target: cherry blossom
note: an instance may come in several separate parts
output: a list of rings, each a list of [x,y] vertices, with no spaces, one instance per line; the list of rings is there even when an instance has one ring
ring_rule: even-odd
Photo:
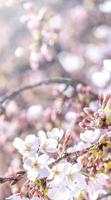
[[[50,176],[48,178],[49,180],[53,180],[51,183],[51,187],[53,185],[54,186],[58,186],[59,183],[63,184],[64,180],[64,168],[66,163],[58,163],[58,164],[54,166],[51,170]]]
[[[106,184],[108,180],[108,176],[106,174],[100,173],[101,174],[97,174],[96,177],[94,177],[90,178],[87,189],[89,196],[90,200],[96,200],[98,197],[99,196],[102,194],[104,194],[107,192],[103,189],[104,187],[102,186],[106,185]]]
[[[82,167],[81,164],[78,163],[73,165],[69,163],[65,166],[65,179],[67,187],[74,193],[74,195],[80,191],[86,188],[86,185],[85,176],[83,175],[82,174],[80,171]]]
[[[23,140],[19,138],[15,138],[14,142],[13,143],[14,147],[23,155],[25,156],[25,155],[29,154],[33,154],[37,152],[39,147],[40,142],[39,144],[39,138],[34,135],[30,135],[26,136],[25,141],[23,141]]]
[[[48,138],[45,132],[43,131],[39,131],[38,136],[39,134],[40,144],[40,148],[41,152],[47,152],[52,153],[57,152],[57,147],[58,143],[56,139],[53,137]]]
[[[64,130],[60,129],[60,130],[57,128],[53,128],[52,131],[48,131],[47,134],[47,135],[49,138],[53,138],[57,140],[58,141],[59,141],[63,138],[64,134]]]
[[[8,200],[28,200],[30,199],[26,197],[20,197],[20,195],[18,194],[16,194],[11,196],[5,199]],[[40,198],[36,196],[37,197],[32,197],[30,200],[40,200]]]
[[[84,142],[93,144],[91,143],[93,143],[97,142],[100,137],[101,133],[100,129],[95,129],[94,131],[92,130],[87,130],[83,133],[80,134],[80,139]]]
[[[64,187],[64,183],[62,186],[62,184],[57,187],[51,187],[48,192],[49,199],[50,197],[52,200],[56,200],[54,199],[59,200],[64,200],[62,199],[69,200],[73,200],[73,195],[72,195],[70,190],[68,188]]]
[[[35,181],[34,180],[37,178],[41,178],[48,177],[50,173],[50,169],[48,167],[46,163],[47,163],[49,157],[47,155],[43,154],[39,156],[36,154],[33,156],[28,158],[28,157],[24,159],[24,163],[23,166],[25,170],[26,168],[28,176],[29,180]]]

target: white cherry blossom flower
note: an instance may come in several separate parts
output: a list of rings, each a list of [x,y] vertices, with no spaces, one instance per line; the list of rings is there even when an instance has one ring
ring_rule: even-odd
[[[53,138],[57,140],[58,141],[59,141],[63,138],[64,134],[64,133],[63,129],[53,128],[52,131],[48,131],[47,134],[48,138]]]
[[[82,166],[81,159],[77,159],[78,163],[76,164],[72,164],[66,161],[65,161],[54,166],[51,171],[53,172],[49,175],[50,181],[52,177],[52,181],[50,183],[49,188],[51,188],[50,193],[49,195],[53,194],[54,191],[55,193],[55,199],[59,200],[58,199],[59,197],[61,200],[63,196],[64,198],[64,193],[62,194],[63,191],[60,190],[62,190],[66,191],[67,189],[67,192],[66,192],[68,196],[64,199],[66,199],[70,200],[72,197],[76,197],[78,193],[86,188],[86,184],[85,177],[81,172]],[[63,187],[60,189],[61,185]],[[61,194],[59,194],[60,192]]]
[[[11,196],[5,199],[8,200],[28,200],[30,199],[23,197],[22,199],[19,194],[15,194]]]
[[[56,186],[61,183],[63,183],[64,179],[64,171],[65,163],[59,163],[54,166],[53,167],[51,170],[50,176],[48,178],[50,181],[52,178],[52,182],[51,185],[56,185]]]
[[[93,143],[97,142],[100,137],[101,133],[99,129],[95,129],[94,131],[92,130],[87,130],[83,133],[80,134],[80,139],[84,142],[93,144],[91,143]]]
[[[99,139],[101,135],[101,131],[98,129],[93,130],[95,131],[91,130],[87,130],[83,133],[80,134],[80,137],[81,141],[75,146],[74,150],[77,151],[81,151],[86,149],[92,146],[92,144],[97,142]]]
[[[74,150],[76,150],[73,152],[85,150],[86,149],[90,147],[91,147],[91,143],[88,143],[81,141],[75,146]],[[73,150],[73,149],[72,148],[72,150]]]
[[[24,163],[23,166],[25,170],[26,168],[27,172],[27,173],[29,180],[33,181],[37,178],[41,178],[48,177],[50,173],[50,170],[47,165],[47,162],[49,158],[47,155],[43,154],[39,156],[36,154],[35,156],[29,157],[24,159]]]
[[[73,198],[72,194],[70,190],[63,185],[65,184],[61,184],[57,187],[51,187],[48,191],[48,197],[52,199],[53,200],[64,200],[62,199],[67,200],[73,200]]]
[[[90,200],[95,200],[100,196],[98,195],[104,194],[107,192],[104,190],[104,186],[107,184],[108,176],[106,174],[100,173],[98,174],[94,177],[90,178],[90,180],[87,187],[87,191],[89,195]]]
[[[39,138],[34,135],[30,135],[26,136],[25,141],[23,141],[23,140],[19,138],[15,138],[14,142],[13,143],[14,147],[18,150],[18,152],[22,154],[23,156],[36,153],[38,151],[39,145]]]
[[[30,199],[26,197],[20,197],[20,195],[19,194],[15,194],[9,197],[5,199],[8,200],[28,200]],[[32,197],[30,200],[40,200],[40,198],[36,196],[37,197]]]
[[[57,152],[57,147],[58,143],[56,139],[54,138],[48,138],[45,132],[43,131],[39,131],[38,136],[39,134],[40,144],[40,151],[44,153],[44,152],[53,153]]]
[[[75,191],[75,189],[84,189],[85,185],[86,185],[85,178],[81,173],[80,170],[82,169],[82,165],[81,163],[77,163],[73,165],[71,163],[67,163],[64,169],[65,173],[65,179],[67,187]]]
[[[26,114],[27,120],[30,122],[34,122],[38,120],[39,118],[39,121],[41,117],[43,112],[43,109],[41,105],[34,105],[30,107],[29,108]]]
[[[74,197],[76,197],[78,194],[79,193],[86,189],[87,184],[86,183],[85,176],[80,173],[77,173],[75,176],[72,171],[72,175],[70,171],[67,183],[67,187],[72,191]]]

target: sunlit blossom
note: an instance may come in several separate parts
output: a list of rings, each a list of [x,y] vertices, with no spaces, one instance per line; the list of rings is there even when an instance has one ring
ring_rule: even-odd
[[[30,135],[26,136],[25,141],[23,141],[23,140],[19,138],[15,138],[14,142],[13,143],[14,147],[23,155],[25,156],[25,155],[29,154],[33,154],[37,152],[39,147],[40,142],[39,144],[39,138],[34,135]]]
[[[48,168],[47,163],[49,157],[47,155],[43,154],[39,156],[36,154],[35,156],[27,158],[24,159],[24,169],[28,170],[27,171],[28,176],[29,180],[33,180],[33,181],[37,178],[41,178],[48,177],[50,173],[50,169]]]

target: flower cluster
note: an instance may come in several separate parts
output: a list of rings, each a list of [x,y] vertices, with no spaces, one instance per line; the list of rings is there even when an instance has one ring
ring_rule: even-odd
[[[105,146],[105,138],[103,142],[103,135],[100,129],[91,130],[87,130],[83,133],[80,134],[80,140],[76,145],[74,142],[69,131],[66,133],[61,129],[54,128],[52,131],[40,131],[35,135],[30,135],[26,136],[25,141],[19,138],[15,138],[14,145],[19,152],[23,158],[23,166],[26,171],[28,180],[26,181],[21,190],[20,194],[17,194],[10,197],[7,199],[14,200],[39,200],[43,199],[50,200],[64,200],[82,199],[97,200],[98,197],[107,192],[107,184],[109,180],[108,174],[103,171],[103,165],[97,168],[97,163],[102,159],[102,155],[100,155],[96,148],[100,149],[100,145]],[[111,147],[110,143],[108,147]],[[104,166],[105,167],[106,162]]]
[[[27,172],[29,180],[35,181],[36,179],[37,178],[42,179],[40,178],[48,177],[50,173],[50,170],[48,166],[48,163],[51,163],[51,158],[50,160],[49,154],[54,154],[56,155],[60,150],[61,145],[59,143],[62,138],[64,134],[63,130],[53,129],[52,132],[48,132],[46,134],[44,131],[40,131],[38,132],[38,136],[32,135],[30,135],[26,136],[25,141],[19,138],[16,138],[14,141],[14,145],[22,155],[24,164],[23,165],[25,170],[27,170]]]

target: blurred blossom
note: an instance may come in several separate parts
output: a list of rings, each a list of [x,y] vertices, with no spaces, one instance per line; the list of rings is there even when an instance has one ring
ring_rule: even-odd
[[[52,50],[51,51],[51,47],[50,49],[46,44],[43,44],[41,47],[40,52],[41,50],[41,56],[43,56],[46,60],[50,62],[51,61],[53,60],[54,56],[54,54]]]
[[[102,26],[97,27],[95,31],[94,32],[95,37],[99,38],[100,39],[107,39],[108,41],[109,37],[111,40],[111,28],[109,26],[105,25],[100,25]]]
[[[70,12],[71,16],[76,23],[81,24],[85,22],[86,21],[88,16],[87,13],[86,9],[82,6],[78,5],[80,6],[76,6],[72,9],[71,10]]]
[[[23,4],[23,8],[28,11],[31,11],[33,7],[33,3],[31,2],[27,2]]]
[[[77,55],[65,52],[63,52],[58,55],[59,60],[62,65],[62,66],[67,72],[71,73],[79,70],[83,68],[84,64],[84,61],[82,57],[80,57]]]
[[[10,122],[5,120],[6,121],[2,121],[2,119],[0,123],[0,128],[1,136],[2,138],[2,132],[4,134],[3,141],[5,139],[6,141],[6,138],[13,138],[16,134],[16,130],[17,132],[18,125],[15,119],[11,125]]]
[[[18,0],[7,0],[5,3],[6,6],[12,6],[15,2],[16,4]]]
[[[12,161],[8,170],[8,173],[11,174],[16,171],[15,170],[17,171],[18,170],[19,170],[21,163],[20,159],[15,157]]]
[[[110,13],[111,15],[111,1],[109,0],[108,1],[104,1],[101,5],[100,3],[99,9],[104,13]]]
[[[97,102],[93,101],[89,103],[89,108],[93,111],[95,112],[98,108],[98,102],[96,101]]]
[[[24,48],[23,47],[19,47],[15,50],[14,54],[15,52],[15,56],[19,58],[19,57],[23,57],[25,52],[24,53]]]
[[[104,59],[103,68],[103,69],[111,73],[111,59],[106,59],[105,61]]]
[[[88,44],[86,48],[86,52],[85,53],[86,57],[92,61],[92,62],[96,62],[96,63],[100,61],[102,59],[103,55],[103,51],[98,45],[92,44]]]
[[[34,30],[35,32],[36,28],[39,28],[39,21],[35,18],[30,20],[29,21],[27,25],[27,27],[28,27],[31,32],[32,30],[31,34],[32,33],[33,36],[33,32]]]
[[[12,102],[9,102],[6,108],[6,115],[9,117],[16,115],[18,113],[19,109],[15,101],[10,101]]]
[[[32,69],[35,70],[40,66],[40,61],[41,63],[42,58],[41,54],[34,51],[32,51],[30,55],[30,64]]]
[[[68,122],[73,121],[73,124],[76,120],[77,114],[74,112],[70,111],[66,113],[65,118]]]
[[[101,88],[105,87],[109,80],[110,80],[111,76],[109,72],[105,70],[101,70],[103,71],[97,71],[92,74],[92,81],[94,85],[100,88]]]
[[[62,23],[62,19],[60,15],[56,15],[49,20],[49,25],[52,30],[57,31],[57,32],[61,30]]]
[[[21,23],[23,23],[23,24],[27,22],[29,20],[29,16],[27,15],[21,15],[23,16],[19,16],[21,17],[19,18]]]
[[[43,109],[41,105],[34,105],[30,107],[29,108],[27,111],[26,116],[28,121],[30,122],[34,122],[38,120],[40,120],[41,117],[43,112]]]

